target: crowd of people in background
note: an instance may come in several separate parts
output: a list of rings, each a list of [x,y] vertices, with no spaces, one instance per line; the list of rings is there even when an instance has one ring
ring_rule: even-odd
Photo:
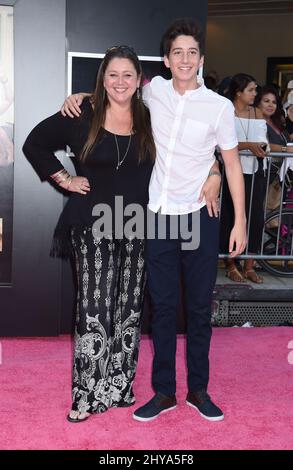
[[[235,110],[235,122],[239,146],[239,150],[249,150],[254,156],[241,156],[241,162],[245,180],[246,214],[248,222],[248,254],[259,253],[261,248],[264,216],[265,211],[274,210],[280,205],[281,198],[280,196],[282,159],[268,157],[270,152],[280,152],[293,153],[293,147],[289,145],[293,140],[293,79],[288,82],[286,89],[282,92],[277,85],[271,84],[260,87],[254,77],[244,73],[228,76],[220,81],[216,71],[209,71],[205,77],[205,85],[217,93],[230,99],[233,103]],[[255,261],[252,257],[243,261],[243,267],[236,259],[226,258],[226,276],[234,282],[244,282],[248,279],[255,283],[262,283],[263,279],[255,270]],[[232,202],[227,182],[224,177],[222,191],[220,249],[221,253],[228,253],[228,237],[234,218]],[[272,194],[278,194],[278,198],[273,201]],[[267,182],[269,176],[269,182],[268,193],[266,198]]]

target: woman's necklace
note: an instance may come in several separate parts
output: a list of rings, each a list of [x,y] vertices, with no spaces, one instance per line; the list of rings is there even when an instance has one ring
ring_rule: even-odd
[[[288,142],[286,135],[275,125],[271,119],[267,119],[269,120],[266,120],[267,124],[273,129],[275,133],[279,135],[283,142],[284,146],[286,146]]]
[[[284,146],[286,146],[288,142],[286,137],[284,133],[275,125],[271,119],[270,119],[266,121],[268,122],[267,123],[274,131],[274,132],[280,136],[284,144]]]
[[[239,121],[241,126],[246,139],[246,142],[248,142],[249,131],[250,123],[250,110],[248,110],[248,116],[247,120],[248,120],[247,128],[246,130],[243,124],[241,119],[242,119],[238,114],[235,108],[235,114],[237,118],[238,116]]]
[[[130,147],[132,136],[132,134],[130,134],[128,144],[125,152],[121,160],[120,157],[120,151],[116,134],[114,134],[115,144],[116,142],[117,154],[117,163],[116,170],[119,170],[120,167],[124,161],[128,153]]]
[[[284,143],[284,146],[287,146],[288,142],[288,140],[282,131],[280,134],[280,135]]]

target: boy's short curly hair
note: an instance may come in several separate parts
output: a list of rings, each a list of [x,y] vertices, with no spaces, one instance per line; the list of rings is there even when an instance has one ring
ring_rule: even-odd
[[[199,45],[200,55],[203,55],[204,51],[204,37],[200,25],[197,21],[190,18],[182,18],[174,21],[168,28],[164,34],[162,40],[161,46],[163,54],[164,55],[168,56],[170,52],[173,41],[179,36],[184,35],[188,36],[192,36]]]

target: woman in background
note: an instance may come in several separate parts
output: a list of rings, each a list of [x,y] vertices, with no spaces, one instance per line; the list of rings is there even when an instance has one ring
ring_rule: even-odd
[[[254,107],[254,102],[257,92],[257,86],[256,81],[251,75],[240,73],[232,77],[229,87],[228,96],[234,104],[235,112],[235,121],[238,140],[238,145],[239,151],[244,150],[250,150],[254,156],[240,156],[244,176],[245,186],[245,200],[247,221],[249,225],[248,237],[248,252],[253,253],[257,253],[260,249],[262,237],[264,214],[263,204],[266,188],[266,179],[264,171],[264,159],[266,155],[267,139],[267,133],[266,122],[263,118],[261,111]],[[222,198],[221,223],[221,253],[228,253],[228,235],[234,222],[234,214],[232,202],[227,183],[224,180]],[[226,273],[227,277],[235,282],[243,282],[247,279],[255,283],[262,283],[263,279],[255,272],[253,258],[245,259],[242,274],[236,264],[234,259],[228,258],[226,264],[227,269]],[[253,174],[254,178],[252,200],[250,200],[253,180]],[[251,206],[251,213],[249,217],[249,209]]]
[[[271,152],[282,152],[286,155],[288,152],[292,152],[293,148],[288,145],[291,140],[288,132],[286,129],[286,123],[284,113],[279,95],[276,89],[272,86],[264,86],[259,91],[255,101],[255,104],[261,112],[267,124],[267,134]],[[280,206],[281,198],[281,189],[279,173],[284,171],[282,169],[283,158],[272,158],[270,173],[270,184],[266,204],[266,210],[268,211],[276,209]]]
[[[285,105],[286,119],[286,129],[290,136],[291,141],[293,141],[293,91],[291,91],[288,95],[287,100],[286,107]]]
[[[275,88],[271,86],[264,86],[259,91],[255,100],[255,106],[261,111],[262,115],[266,122],[267,126],[267,134],[271,152],[291,152],[290,147],[287,147],[287,143],[291,141],[290,136],[286,129],[286,124],[281,102],[280,98]]]

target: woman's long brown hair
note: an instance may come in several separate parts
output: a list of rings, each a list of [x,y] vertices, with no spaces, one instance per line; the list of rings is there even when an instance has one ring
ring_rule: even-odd
[[[98,74],[94,93],[91,98],[91,103],[93,106],[93,113],[88,137],[81,154],[81,160],[85,161],[95,145],[101,138],[103,131],[103,126],[105,122],[106,112],[109,101],[104,86],[104,78],[105,72],[111,60],[115,58],[125,58],[131,61],[140,79],[140,85],[137,93],[134,93],[131,102],[131,107],[133,122],[133,130],[137,139],[138,163],[142,162],[148,153],[154,162],[156,151],[151,127],[150,114],[148,109],[144,104],[141,98],[142,94],[142,70],[141,65],[137,56],[133,49],[127,46],[116,46],[107,50],[106,54],[100,66]]]

